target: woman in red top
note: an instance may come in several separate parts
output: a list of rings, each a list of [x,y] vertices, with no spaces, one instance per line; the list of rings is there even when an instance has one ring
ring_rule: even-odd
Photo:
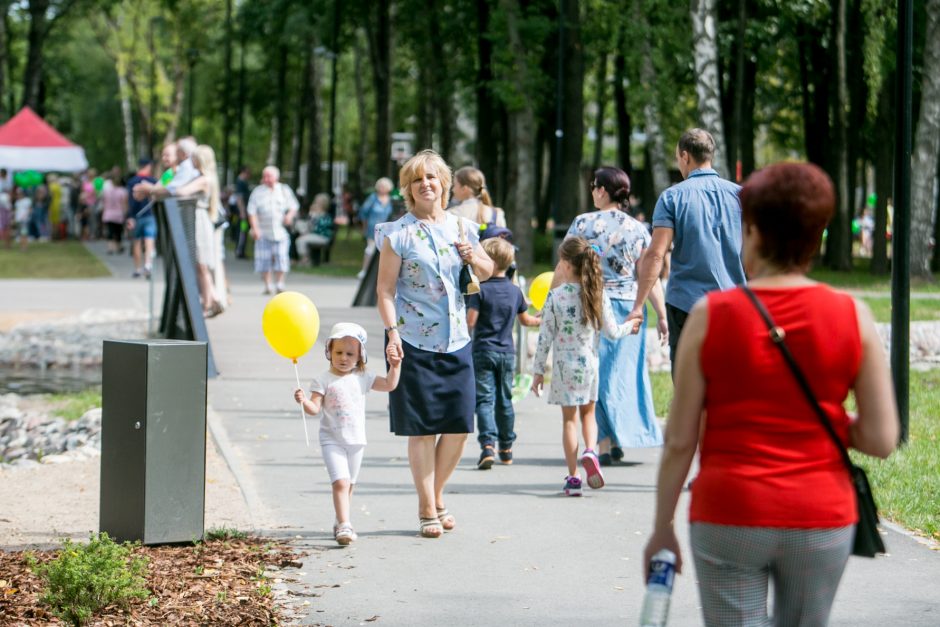
[[[839,451],[820,423],[775,344],[771,342],[763,319],[741,288],[711,293],[694,307],[680,340],[675,365],[675,393],[668,420],[658,482],[656,519],[643,563],[663,547],[677,554],[677,571],[683,564],[673,524],[678,498],[701,435],[700,470],[692,489],[690,536],[706,625],[825,625],[853,542],[856,515],[855,496]],[[752,175],[741,191],[744,263],[751,288],[786,334],[786,342],[844,444],[870,455],[887,458],[898,440],[898,418],[884,351],[868,308],[850,296],[809,280],[806,273],[834,210],[835,196],[831,181],[818,166],[790,163],[771,166]],[[842,405],[851,389],[855,394],[859,416],[849,416]],[[774,580],[774,616],[767,614],[768,581]]]

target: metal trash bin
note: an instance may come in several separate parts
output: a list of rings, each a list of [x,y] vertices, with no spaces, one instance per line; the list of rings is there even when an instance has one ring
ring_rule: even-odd
[[[100,499],[100,530],[118,541],[139,541],[146,545],[202,540],[204,533],[206,442],[207,346],[205,342],[155,339],[138,341],[105,341],[103,352]]]

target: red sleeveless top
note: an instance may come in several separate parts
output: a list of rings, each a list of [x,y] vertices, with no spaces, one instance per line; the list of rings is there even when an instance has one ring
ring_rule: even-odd
[[[701,365],[705,380],[706,425],[700,452],[701,471],[693,483],[690,520],[715,524],[785,528],[833,528],[857,523],[855,495],[839,451],[821,424],[775,344],[770,340],[764,320],[741,289],[708,294],[708,330],[701,349]],[[807,287],[753,290],[786,334],[786,342],[825,412],[845,445],[848,441],[849,418],[842,405],[858,373],[861,357],[861,345],[854,302],[851,297],[821,284]]]

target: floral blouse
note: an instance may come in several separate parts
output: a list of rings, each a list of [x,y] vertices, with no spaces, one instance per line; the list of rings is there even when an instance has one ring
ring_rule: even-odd
[[[617,339],[629,334],[632,329],[633,321],[626,321],[622,324],[617,323],[610,300],[605,291],[603,297],[601,328],[599,331],[582,322],[581,286],[574,283],[565,283],[550,291],[542,310],[542,319],[533,366],[533,374],[544,374],[549,351],[552,351],[552,369],[551,386],[548,403],[569,406],[579,406],[597,400],[599,379],[598,347],[601,334],[611,339]]]
[[[624,212],[616,209],[594,211],[578,216],[567,231],[566,238],[579,236],[598,247],[605,284],[605,291],[611,299],[634,301],[637,294],[637,274],[636,265],[640,256],[650,243],[651,237],[645,226]]]
[[[387,238],[393,251],[402,259],[395,300],[399,333],[402,340],[422,350],[444,353],[455,352],[470,342],[464,298],[459,289],[459,277],[462,266],[455,244],[459,239],[458,218],[446,212],[443,224],[429,224],[418,220],[409,212],[397,221],[378,224],[375,229],[377,250],[381,251]],[[479,242],[477,223],[463,219],[467,241],[475,248]]]

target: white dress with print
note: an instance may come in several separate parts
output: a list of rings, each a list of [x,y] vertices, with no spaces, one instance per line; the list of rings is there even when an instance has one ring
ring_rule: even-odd
[[[600,331],[582,322],[581,285],[567,282],[550,291],[544,305],[533,369],[535,374],[544,374],[549,349],[554,357],[548,403],[566,406],[579,406],[597,400],[599,376],[598,369],[598,347],[601,333],[613,340],[629,334],[634,321],[626,321],[619,326],[614,317],[609,297],[603,293],[602,322]]]

